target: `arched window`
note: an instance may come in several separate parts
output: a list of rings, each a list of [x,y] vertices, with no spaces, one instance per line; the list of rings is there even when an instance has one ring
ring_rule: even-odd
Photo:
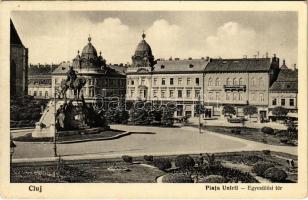
[[[243,85],[243,79],[241,77],[239,80],[239,85]]]
[[[239,100],[243,100],[243,92],[240,92],[239,95]]]
[[[235,77],[233,80],[233,85],[238,85],[237,79]]]
[[[231,85],[231,79],[229,78],[227,78],[227,85]]]
[[[220,81],[218,77],[217,79],[216,77],[215,86],[219,86],[220,85]]]
[[[212,86],[212,78],[209,78],[208,86]]]

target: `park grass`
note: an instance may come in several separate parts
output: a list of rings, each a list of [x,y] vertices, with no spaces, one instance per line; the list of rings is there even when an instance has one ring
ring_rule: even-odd
[[[107,158],[91,160],[61,160],[61,170],[60,174],[57,178],[54,173],[57,169],[57,163],[53,162],[47,164],[42,162],[30,163],[23,163],[14,164],[11,168],[11,182],[34,182],[38,183],[51,182],[69,182],[92,183],[155,183],[157,178],[168,173],[154,168],[141,165],[138,163],[151,164],[153,163],[144,161],[143,156],[133,158],[134,163],[126,163],[120,158]],[[289,154],[277,152],[270,152],[268,155],[261,151],[242,151],[240,152],[231,152],[215,153],[216,160],[220,161],[230,166],[235,166],[244,173],[247,173],[247,170],[252,168],[255,163],[259,161],[265,161],[273,163],[278,167],[284,170],[288,173],[288,177],[287,182],[297,182],[297,168],[291,169],[286,162],[287,159],[294,159],[297,163],[297,157]],[[127,171],[111,171],[107,169],[114,166],[124,167],[130,170]],[[154,158],[168,158],[174,161],[174,160],[177,155],[164,155],[162,156],[154,156]],[[196,160],[199,158],[200,154],[189,154]]]
[[[252,141],[259,142],[272,145],[289,146],[293,146],[288,144],[282,143],[280,142],[280,138],[274,135],[272,135],[266,134],[260,131],[262,130],[258,128],[240,127],[236,127],[214,126],[205,126],[201,128],[204,130],[206,135],[206,131],[209,131],[217,133],[231,136]],[[239,129],[242,131],[238,134],[239,133],[233,133],[230,131],[235,129]],[[194,127],[199,127],[196,125],[191,125]],[[274,130],[275,132],[279,130]]]

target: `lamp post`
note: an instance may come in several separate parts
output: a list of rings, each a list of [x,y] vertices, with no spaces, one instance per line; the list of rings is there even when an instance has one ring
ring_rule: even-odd
[[[200,94],[198,96],[198,104],[199,104],[198,108],[199,112],[198,110],[199,118],[199,133],[201,134],[202,133],[201,128],[202,130],[201,123],[201,107]]]
[[[54,139],[53,141],[54,145],[53,147],[54,151],[54,155],[55,157],[59,156],[57,154],[57,146],[56,142],[57,138],[55,137],[57,137],[56,122],[56,118],[57,112],[56,105],[57,95],[59,95],[59,92],[55,86],[54,91]]]
[[[11,139],[10,142],[10,164],[12,164],[12,159],[16,146],[16,145]]]

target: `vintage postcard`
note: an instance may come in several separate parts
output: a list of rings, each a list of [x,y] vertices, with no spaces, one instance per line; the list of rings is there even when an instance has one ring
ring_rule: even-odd
[[[303,198],[307,196],[307,11],[305,2],[157,2],[108,2],[61,2],[1,2],[0,62],[1,110],[0,197],[5,198],[210,198]]]

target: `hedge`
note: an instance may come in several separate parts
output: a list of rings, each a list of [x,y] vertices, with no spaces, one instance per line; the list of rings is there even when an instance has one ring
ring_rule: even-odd
[[[195,165],[195,161],[194,160],[191,156],[187,155],[180,155],[176,157],[175,160],[175,166],[180,168],[181,169],[187,169],[191,168]]]
[[[274,135],[274,129],[270,127],[265,127],[261,128],[261,131],[266,134],[273,135]]]
[[[258,176],[262,176],[262,177],[264,176],[264,172],[268,169],[275,166],[274,165],[274,164],[267,162],[260,161],[256,163],[253,166],[252,172],[256,173]]]
[[[168,174],[164,176],[163,175],[162,182],[165,183],[193,183],[193,181],[191,177],[189,175],[181,173],[175,173],[173,174]]]
[[[172,164],[171,166],[171,162],[169,158],[157,158],[153,160],[154,166],[155,166],[161,170],[163,170],[171,168]]]
[[[122,158],[124,162],[128,163],[132,163],[133,162],[133,158],[132,157],[127,155],[123,155]]]
[[[226,183],[227,181],[223,176],[217,175],[208,175],[210,176],[207,176],[203,179],[199,181],[202,183]]]
[[[273,182],[281,182],[285,181],[287,177],[287,173],[284,170],[276,168],[277,167],[272,167],[268,169],[264,172],[264,177],[269,179]]]

